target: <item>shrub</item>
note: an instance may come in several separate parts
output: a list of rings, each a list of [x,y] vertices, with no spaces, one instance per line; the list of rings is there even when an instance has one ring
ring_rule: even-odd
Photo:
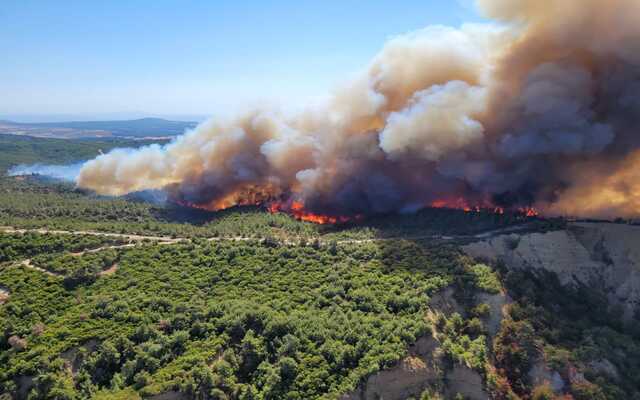
[[[600,387],[594,384],[587,382],[577,382],[572,384],[571,389],[571,393],[575,400],[608,400],[604,393]]]
[[[491,309],[488,303],[482,303],[480,304],[479,304],[471,310],[471,315],[479,318],[488,317],[490,314]]]
[[[8,342],[11,347],[16,351],[22,351],[26,349],[27,347],[27,340],[14,335],[14,336],[9,337]]]
[[[533,390],[531,399],[534,400],[554,400],[556,397],[552,389],[549,384],[543,384],[545,385],[540,385],[538,386]]]
[[[489,293],[496,294],[500,292],[502,287],[498,275],[494,272],[492,268],[485,264],[477,264],[471,268],[471,272],[474,278],[475,286]]]
[[[44,333],[45,327],[45,326],[43,323],[39,322],[35,324],[32,329],[32,334],[35,336],[40,336]]]
[[[526,393],[526,387],[527,375],[537,354],[537,350],[534,341],[534,331],[531,325],[527,322],[521,321],[517,321],[507,318],[502,323],[501,328],[494,341],[494,351],[496,362],[496,366],[503,371],[509,379],[514,390],[519,393]]]

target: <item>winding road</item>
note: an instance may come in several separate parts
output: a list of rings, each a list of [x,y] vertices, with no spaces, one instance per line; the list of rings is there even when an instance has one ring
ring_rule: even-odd
[[[79,231],[57,230],[52,230],[44,228],[30,229],[23,229],[6,226],[0,226],[0,233],[32,233],[66,235],[86,235],[119,238],[131,242],[123,245],[110,245],[81,251],[69,254],[79,257],[85,254],[99,252],[104,250],[132,248],[142,242],[152,242],[159,245],[170,245],[191,242],[191,238],[178,238],[166,236],[141,235],[77,230]],[[440,240],[449,241],[457,239],[473,239],[480,240],[503,234],[514,233],[526,229],[529,225],[523,224],[490,231],[474,235],[461,235],[455,236],[435,235],[408,236],[379,238],[334,240],[338,244],[359,244],[390,241],[402,239],[407,240]],[[50,276],[63,277],[63,274],[55,273],[33,265],[30,258],[13,265],[18,265],[41,272]],[[217,237],[205,238],[209,241],[232,241],[236,242],[245,241],[263,241],[267,238],[249,238],[237,236],[233,237]],[[110,268],[101,272],[100,276],[111,275],[117,271],[117,263]],[[286,245],[299,245],[300,241],[288,240],[280,240],[279,242]],[[0,291],[0,299],[9,294],[4,291]],[[325,241],[321,244],[327,244],[334,241]]]

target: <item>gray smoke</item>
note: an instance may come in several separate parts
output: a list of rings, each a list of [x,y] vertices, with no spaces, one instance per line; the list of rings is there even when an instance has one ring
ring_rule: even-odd
[[[82,167],[84,163],[75,163],[77,164],[67,165],[28,164],[21,164],[10,168],[7,172],[7,176],[34,175],[40,175],[63,181],[74,182],[78,179]]]
[[[460,28],[432,27],[391,39],[357,78],[338,90],[325,105],[290,116],[271,110],[256,110],[226,121],[208,121],[166,146],[153,146],[133,151],[117,150],[84,164],[77,184],[103,194],[120,195],[140,190],[167,188],[174,200],[212,209],[277,200],[285,204],[300,203],[310,211],[335,215],[367,214],[408,210],[432,204],[463,202],[471,205],[534,206],[549,214],[568,213],[585,216],[639,216],[640,181],[633,172],[640,166],[640,136],[636,132],[640,118],[640,2],[634,0],[478,0],[479,8],[497,23],[465,25]]]

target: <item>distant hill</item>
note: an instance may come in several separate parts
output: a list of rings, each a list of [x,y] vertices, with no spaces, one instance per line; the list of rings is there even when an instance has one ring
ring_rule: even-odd
[[[45,164],[67,164],[93,158],[101,152],[107,152],[113,148],[124,147],[137,147],[161,141],[157,140],[129,140],[121,138],[111,138],[95,139],[91,138],[75,140],[42,138],[27,136],[6,135],[0,134],[0,175],[3,175],[11,167],[20,164],[40,163]]]
[[[110,136],[139,138],[148,137],[168,137],[180,135],[187,129],[197,126],[197,122],[173,121],[157,118],[143,118],[134,120],[98,121],[79,121],[32,123],[23,123],[8,121],[0,121],[0,133],[45,137],[73,138],[84,137],[106,137]]]

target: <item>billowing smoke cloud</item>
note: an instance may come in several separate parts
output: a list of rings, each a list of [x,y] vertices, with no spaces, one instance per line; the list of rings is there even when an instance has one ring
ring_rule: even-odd
[[[309,210],[336,215],[394,212],[462,198],[470,204],[510,206],[533,205],[549,213],[589,216],[638,216],[640,212],[640,161],[640,5],[638,0],[478,0],[479,8],[497,23],[464,26],[459,29],[432,27],[391,39],[357,78],[337,91],[326,104],[291,116],[272,110],[256,110],[227,121],[208,121],[165,147],[153,146],[133,151],[117,150],[84,164],[77,184],[103,194],[120,195],[139,190],[166,188],[174,200],[215,209],[274,200],[301,203]]]

